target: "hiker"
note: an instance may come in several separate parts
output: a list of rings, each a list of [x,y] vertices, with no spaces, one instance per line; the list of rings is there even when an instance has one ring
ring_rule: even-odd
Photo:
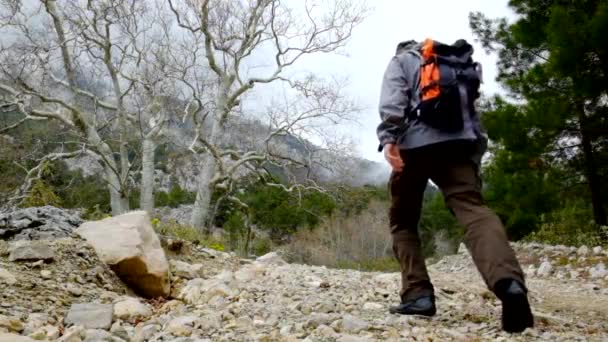
[[[520,332],[533,325],[533,318],[528,301],[524,275],[514,252],[510,246],[503,226],[497,215],[483,204],[481,192],[480,164],[487,147],[487,140],[473,103],[479,96],[479,89],[482,78],[480,65],[472,61],[473,47],[463,39],[449,46],[427,38],[425,42],[408,41],[398,44],[395,56],[391,59],[383,79],[379,107],[381,122],[376,130],[380,142],[379,151],[384,150],[385,157],[393,169],[389,183],[391,202],[389,217],[394,253],[400,265],[402,277],[401,304],[390,308],[391,313],[432,316],[436,313],[434,290],[427,271],[417,230],[425,188],[429,179],[441,190],[447,205],[460,223],[466,227],[465,243],[488,288],[502,301],[502,328],[508,332]]]

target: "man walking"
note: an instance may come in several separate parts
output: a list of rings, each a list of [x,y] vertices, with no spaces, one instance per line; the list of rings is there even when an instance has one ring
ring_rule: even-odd
[[[502,327],[507,332],[520,332],[533,325],[533,318],[529,305],[523,272],[509,243],[500,219],[483,204],[479,171],[482,155],[486,152],[487,142],[474,106],[481,80],[481,66],[472,61],[473,47],[462,39],[449,46],[429,39],[422,43],[408,41],[398,45],[396,54],[390,62],[384,75],[379,106],[381,122],[377,129],[380,147],[393,170],[389,183],[391,197],[390,224],[394,253],[400,265],[402,275],[401,304],[390,308],[390,313],[433,316],[436,312],[434,290],[425,265],[417,228],[425,189],[429,178],[441,189],[446,203],[459,222],[466,227],[465,243],[488,288],[502,301]]]

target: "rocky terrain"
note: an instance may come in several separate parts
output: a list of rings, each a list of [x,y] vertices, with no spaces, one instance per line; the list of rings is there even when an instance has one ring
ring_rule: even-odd
[[[375,273],[288,264],[275,252],[254,260],[239,259],[234,255],[175,240],[161,240],[171,271],[171,288],[167,298],[146,299],[135,294],[115,274],[116,267],[102,262],[108,255],[99,255],[79,234],[73,233],[66,237],[38,240],[0,241],[0,282],[3,289],[0,301],[0,341],[188,341],[520,341],[608,341],[608,252],[600,247],[575,248],[534,244],[514,244],[526,272],[537,327],[518,335],[505,334],[500,329],[500,303],[484,286],[464,248],[456,255],[448,256],[429,267],[436,288],[438,315],[432,318],[398,316],[387,314],[388,306],[398,301],[399,274],[395,273]],[[120,246],[128,234],[114,237]]]

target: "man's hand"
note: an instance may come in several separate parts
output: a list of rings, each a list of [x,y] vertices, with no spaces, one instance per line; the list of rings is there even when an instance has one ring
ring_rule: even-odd
[[[398,145],[392,144],[386,144],[384,147],[384,152],[385,158],[392,167],[393,171],[397,172],[401,172],[404,166],[404,162],[400,154],[400,151]]]

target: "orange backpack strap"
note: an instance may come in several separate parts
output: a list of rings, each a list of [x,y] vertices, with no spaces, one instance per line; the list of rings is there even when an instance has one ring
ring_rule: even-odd
[[[435,42],[431,39],[426,39],[421,49],[422,63],[420,73],[420,78],[421,100],[428,100],[439,96],[440,94],[439,80],[440,76],[438,64],[436,62],[436,55],[434,50]]]

